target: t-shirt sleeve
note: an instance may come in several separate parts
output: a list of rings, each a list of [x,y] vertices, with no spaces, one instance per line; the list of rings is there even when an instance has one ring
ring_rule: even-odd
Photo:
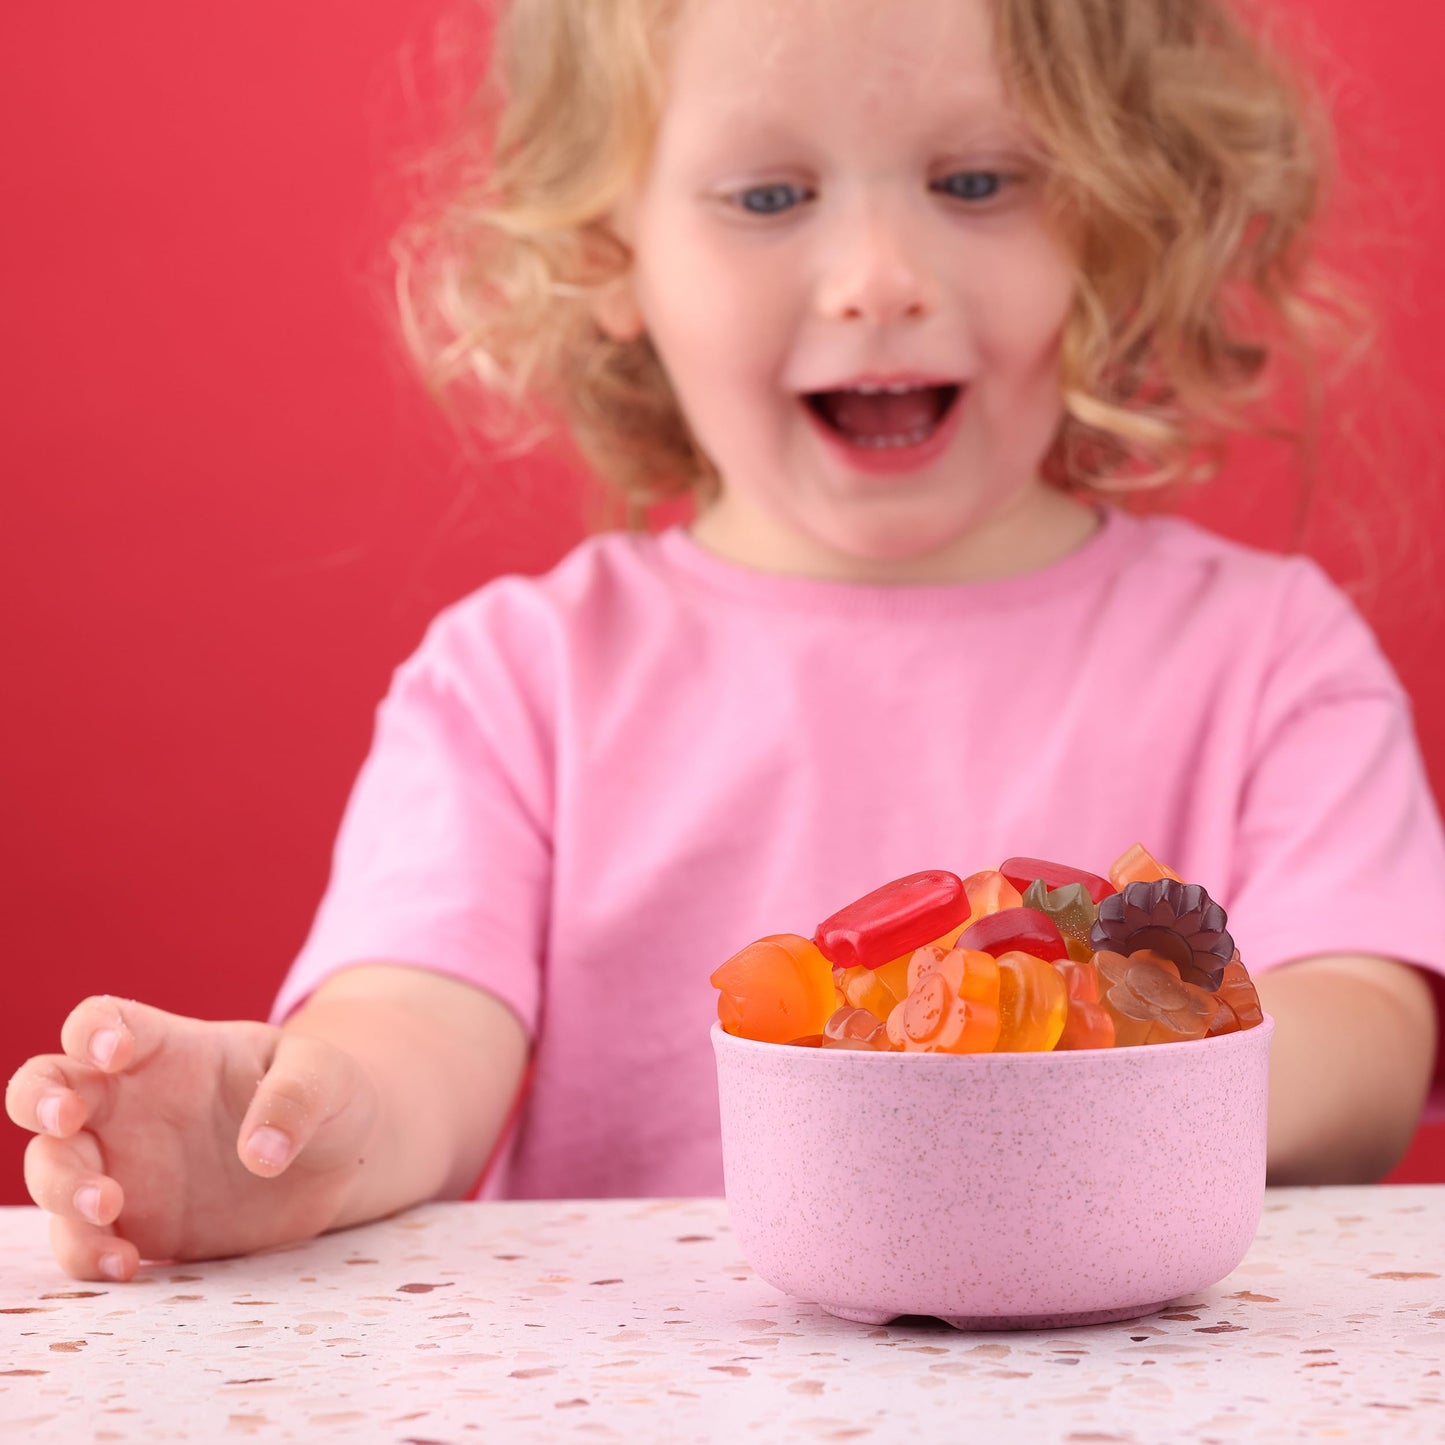
[[[1410,701],[1366,624],[1346,597],[1311,563],[1299,561],[1280,609],[1277,646],[1263,684],[1241,804],[1238,863],[1229,911],[1230,927],[1252,972],[1318,954],[1356,953],[1394,958],[1445,975],[1445,841],[1413,728]]]
[[[357,963],[392,962],[421,966],[474,983],[502,999],[535,1035],[551,873],[552,751],[546,680],[549,657],[546,630],[504,583],[496,583],[437,617],[417,652],[398,669],[378,714],[372,746],[354,786],[336,841],[330,880],[307,941],[282,985],[271,1015],[280,1022],[330,974]]]

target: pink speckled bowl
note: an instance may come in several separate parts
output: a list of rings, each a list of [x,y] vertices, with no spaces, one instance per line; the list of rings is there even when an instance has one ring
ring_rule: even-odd
[[[961,1329],[1037,1328],[1081,1325],[1137,1317],[1218,1282],[1241,1262],[1257,1230],[1264,1200],[1268,1061],[1273,1019],[1253,1029],[1200,1042],[1088,1051],[957,1056],[830,1050],[753,1042],[712,1029],[719,1079],[726,1196],[742,1254],[761,1277],[786,1292],[849,1319],[878,1325],[903,1314],[934,1315]]]

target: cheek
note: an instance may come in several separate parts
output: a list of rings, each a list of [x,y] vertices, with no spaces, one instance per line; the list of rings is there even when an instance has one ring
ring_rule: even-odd
[[[1072,276],[1064,263],[1055,260],[1050,264],[1007,268],[979,304],[977,339],[981,384],[974,399],[979,424],[978,439],[1001,463],[1008,457],[1010,467],[1034,468],[1051,441],[1065,412],[1058,362],[1063,331],[1072,306],[1074,291]]]
[[[672,347],[710,355],[720,367],[737,356],[738,348],[758,351],[771,329],[770,319],[778,313],[776,272],[759,253],[730,248],[683,225],[673,225],[639,237],[639,256],[648,258],[639,267],[638,293],[658,348]]]
[[[638,267],[636,291],[643,320],[695,435],[705,451],[725,470],[746,468],[744,453],[782,425],[781,414],[770,409],[763,399],[777,391],[789,349],[788,308],[775,272],[758,264],[757,257],[702,244],[694,234],[658,231],[639,238],[638,255],[649,259]]]
[[[999,383],[1028,386],[1042,384],[1056,386],[1058,351],[1076,291],[1073,276],[1066,259],[1041,238],[1016,249],[1003,263],[989,270],[991,284],[979,298],[979,351],[986,368]]]

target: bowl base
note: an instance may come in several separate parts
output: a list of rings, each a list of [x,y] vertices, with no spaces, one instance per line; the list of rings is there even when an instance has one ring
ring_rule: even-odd
[[[1072,1313],[1025,1315],[929,1315],[960,1331],[971,1332],[1073,1328],[1136,1319],[1156,1312],[1168,1306],[1168,1300],[1138,1305]],[[907,1316],[894,1311],[876,1310],[818,1301],[818,1307],[840,1318],[878,1327]]]

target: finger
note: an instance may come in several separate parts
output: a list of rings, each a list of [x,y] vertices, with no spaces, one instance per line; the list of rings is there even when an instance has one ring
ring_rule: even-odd
[[[143,1064],[178,1033],[202,1026],[195,1021],[136,1001],[100,994],[87,998],[74,1008],[62,1026],[61,1041],[64,1052],[72,1060],[89,1065],[106,1074],[115,1074]]]
[[[107,1079],[91,1066],[77,1063],[63,1055],[43,1055],[27,1060],[10,1080],[6,1092],[6,1113],[13,1123],[33,1133],[42,1133],[59,1138],[69,1138],[88,1122],[103,1118],[109,1101],[109,1084]]]
[[[127,1281],[134,1276],[139,1264],[138,1252],[133,1244],[116,1236],[112,1229],[101,1229],[54,1215],[50,1222],[51,1249],[62,1269],[73,1278],[83,1280]]]
[[[290,1033],[280,1035],[272,1062],[253,1096],[238,1133],[238,1155],[249,1170],[264,1177],[275,1177],[284,1171],[316,1136],[318,1130],[341,1114],[356,1099],[361,1073],[350,1055],[322,1040]]]
[[[60,1140],[41,1135],[31,1138],[24,1155],[24,1176],[27,1189],[36,1204],[51,1214],[92,1227],[107,1227],[119,1216],[124,1202],[124,1193],[118,1182],[103,1172],[99,1144],[93,1135],[83,1131],[70,1140]]]

